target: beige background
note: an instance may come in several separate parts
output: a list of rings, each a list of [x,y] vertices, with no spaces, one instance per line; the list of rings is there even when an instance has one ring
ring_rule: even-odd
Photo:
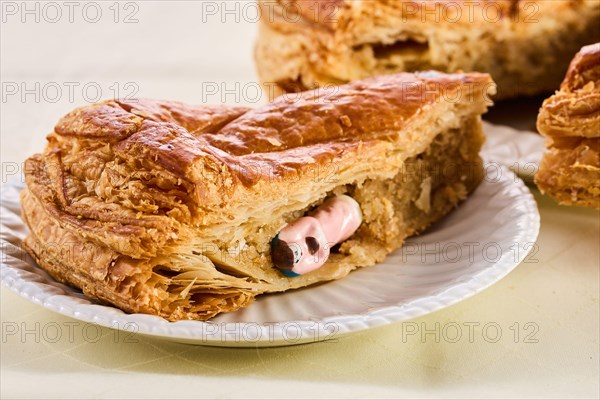
[[[599,398],[599,312],[600,216],[596,211],[558,206],[535,191],[543,222],[536,254],[497,285],[460,304],[404,324],[397,324],[323,343],[275,349],[221,349],[183,345],[138,336],[128,337],[109,329],[92,327],[56,314],[17,296],[3,287],[1,294],[1,397],[94,398],[130,397],[159,398],[287,397],[320,398],[329,397],[494,398],[525,397],[548,398]],[[79,2],[69,22],[68,8],[58,2],[62,16],[56,23],[57,11],[32,1],[27,6],[34,14],[24,14],[21,2],[4,2],[1,29],[1,70],[2,76],[1,133],[2,183],[17,173],[24,158],[44,146],[44,137],[62,114],[97,97],[125,96],[136,90],[136,95],[196,102],[253,104],[266,101],[264,96],[257,100],[255,76],[251,58],[256,26],[252,7],[247,3],[156,2],[118,3],[118,17],[113,2],[97,2],[86,8]],[[455,342],[448,328],[460,326],[462,337]],[[495,331],[482,328],[487,324],[502,330],[496,342]],[[97,7],[103,12],[98,22],[92,23]],[[123,23],[130,13],[137,22]],[[470,339],[468,326],[475,326]],[[416,326],[418,334],[407,335]],[[226,15],[224,7],[234,11]]]

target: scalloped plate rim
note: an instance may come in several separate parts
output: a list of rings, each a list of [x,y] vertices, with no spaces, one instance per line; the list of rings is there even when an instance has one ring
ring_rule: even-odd
[[[2,284],[22,297],[56,313],[90,323],[95,323],[108,328],[126,330],[128,324],[137,324],[137,334],[180,342],[223,347],[264,347],[293,345],[337,338],[344,335],[415,318],[440,310],[477,294],[486,289],[507,275],[527,256],[527,252],[522,252],[517,260],[507,260],[513,254],[507,253],[493,264],[498,267],[481,269],[469,277],[466,281],[457,283],[458,278],[452,281],[452,285],[438,292],[414,299],[404,304],[395,304],[372,308],[360,313],[345,314],[328,316],[316,321],[306,319],[283,321],[283,323],[295,323],[301,330],[301,337],[297,341],[285,338],[282,330],[276,327],[265,335],[269,340],[224,340],[221,331],[221,340],[204,336],[204,331],[209,326],[218,325],[204,321],[184,321],[170,322],[160,317],[143,314],[128,314],[114,307],[85,302],[85,296],[67,292],[62,284],[54,285],[48,282],[47,274],[36,265],[29,264],[35,272],[12,266],[5,262],[4,246],[5,240],[3,231],[3,239],[1,271]],[[522,216],[528,229],[520,230],[518,237],[535,241],[539,232],[540,220],[535,200],[523,182],[512,172],[502,167],[506,174],[501,181],[518,191],[528,211]],[[250,325],[260,327],[262,338],[269,325],[249,322],[221,322],[221,330],[227,331],[245,329]],[[338,325],[341,329],[332,333],[326,327],[332,324]],[[50,293],[44,290],[46,286],[50,286],[51,291],[62,290],[62,294]],[[197,332],[190,332],[190,328],[200,328],[200,339]],[[11,187],[10,183],[2,186],[2,192]],[[4,229],[4,215],[1,225]],[[312,330],[316,323],[317,331]],[[33,281],[31,275],[37,277]]]

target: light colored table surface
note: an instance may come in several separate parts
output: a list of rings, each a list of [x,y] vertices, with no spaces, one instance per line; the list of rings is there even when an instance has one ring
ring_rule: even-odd
[[[477,296],[426,317],[345,337],[333,342],[273,349],[222,349],[183,345],[138,336],[128,337],[106,328],[94,329],[36,306],[3,288],[1,292],[1,397],[75,398],[90,397],[182,398],[267,397],[347,397],[476,398],[480,397],[599,398],[599,311],[600,217],[597,211],[562,207],[535,192],[543,221],[536,254],[502,281]],[[217,15],[208,15],[206,3],[186,2],[118,3],[120,12],[115,23],[114,2],[96,2],[103,15],[97,23],[85,21],[82,3],[75,7],[71,24],[67,7],[58,2],[63,18],[54,24],[55,12],[39,3],[38,23],[35,14],[25,14],[20,2],[15,2],[16,14],[2,4],[1,45],[2,100],[1,119],[2,183],[19,171],[23,159],[44,146],[44,137],[63,113],[94,98],[99,87],[103,98],[113,97],[117,88],[121,97],[137,89],[136,96],[176,99],[193,103],[218,102],[253,104],[266,100],[256,98],[256,79],[251,59],[256,24],[243,18],[252,18],[251,9],[239,2],[238,13],[225,14],[222,3],[216,1]],[[445,328],[460,326],[462,337],[453,343]],[[124,17],[133,11],[138,22],[123,24]],[[85,18],[94,20],[93,10],[88,7]],[[502,334],[493,341],[496,329]],[[35,11],[35,1],[27,4]],[[57,326],[63,334],[55,336]],[[407,335],[416,328],[418,334]]]

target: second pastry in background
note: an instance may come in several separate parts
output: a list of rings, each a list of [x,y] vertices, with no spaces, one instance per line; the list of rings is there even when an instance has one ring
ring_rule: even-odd
[[[255,52],[256,64],[261,81],[270,89],[273,96],[286,92],[297,92],[325,85],[340,84],[374,75],[434,69],[445,72],[474,71],[490,73],[498,86],[496,100],[552,92],[558,87],[574,54],[584,45],[596,42],[600,36],[600,0],[478,0],[474,1],[406,0],[375,0],[369,1],[321,0],[287,1],[261,0],[261,22]]]

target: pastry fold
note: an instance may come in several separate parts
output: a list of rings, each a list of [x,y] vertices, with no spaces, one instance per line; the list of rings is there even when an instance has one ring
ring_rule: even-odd
[[[261,80],[273,93],[292,92],[341,83],[376,75],[433,69],[447,72],[476,71],[489,73],[498,85],[498,93],[495,100],[553,92],[560,84],[570,60],[582,46],[597,41],[600,34],[600,2],[596,0],[383,0],[356,1],[352,0],[260,0],[261,14],[258,39],[255,48],[255,61]]]
[[[342,86],[280,97],[270,104],[254,109],[223,106],[192,106],[176,102],[145,100],[128,101],[110,100],[74,110],[60,120],[49,137],[45,151],[26,160],[26,187],[21,196],[23,217],[31,232],[24,243],[33,258],[56,279],[82,289],[85,294],[128,311],[155,314],[170,320],[205,319],[246,306],[260,293],[281,292],[343,277],[357,267],[373,265],[400,246],[406,237],[419,233],[452,210],[473,191],[483,177],[479,153],[483,140],[480,116],[486,110],[495,86],[488,75],[425,72],[372,78]],[[364,222],[352,236],[335,248],[323,268],[292,279],[283,275],[271,263],[270,242],[282,226],[306,214],[334,194],[348,194],[360,204]]]
[[[535,180],[541,191],[552,196],[561,204],[585,206],[600,209],[600,43],[584,47],[574,58],[559,90],[551,97],[545,100],[538,115],[537,125],[539,132],[547,137],[548,150],[543,158]]]

